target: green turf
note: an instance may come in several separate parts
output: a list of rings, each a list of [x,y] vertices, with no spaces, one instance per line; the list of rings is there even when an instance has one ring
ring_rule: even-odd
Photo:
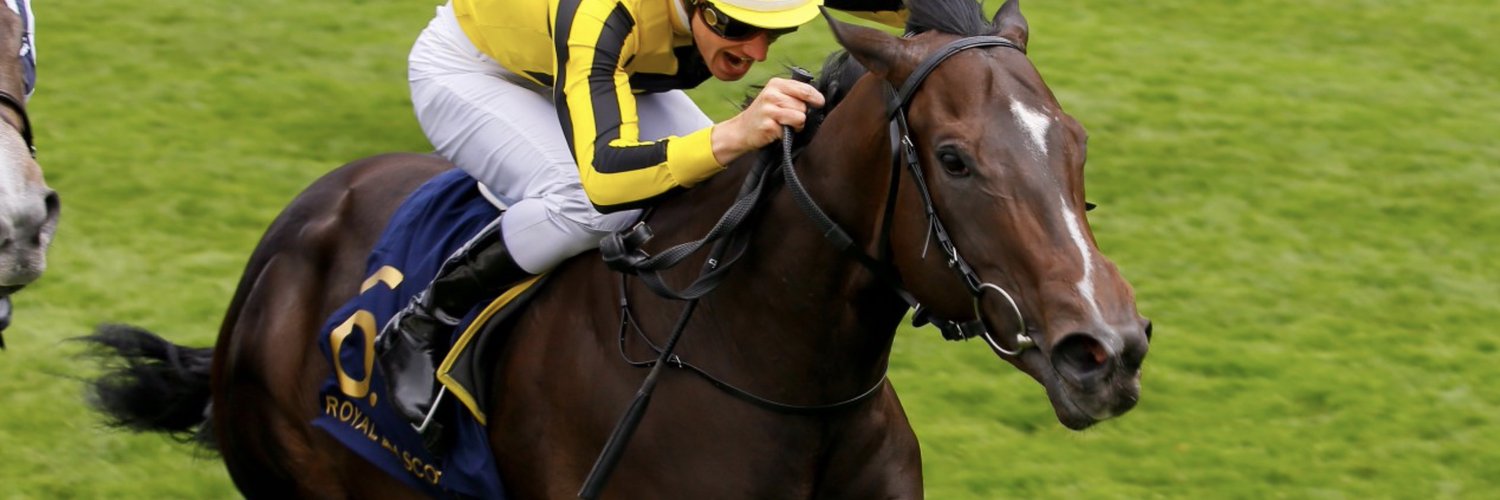
[[[1266,498],[1485,498],[1500,490],[1500,339],[1500,267],[1493,262],[1500,239],[1500,52],[1500,12],[1490,0],[1027,2],[1033,58],[1063,105],[1090,130],[1089,198],[1102,206],[1090,216],[1101,246],[1135,285],[1141,310],[1157,323],[1140,406],[1126,417],[1077,434],[1058,426],[1039,387],[974,344],[946,344],[930,329],[900,334],[891,372],[922,442],[929,498]],[[104,428],[83,406],[77,377],[90,372],[67,339],[110,320],[143,325],[185,344],[210,344],[249,251],[270,219],[305,183],[343,162],[378,152],[428,149],[411,116],[404,81],[406,51],[436,2],[108,0],[38,2],[40,82],[31,106],[44,168],[65,206],[48,276],[16,298],[16,315],[0,363],[0,498],[191,498],[235,496],[220,463],[160,436],[127,436]],[[748,80],[761,81],[785,62],[814,67],[834,44],[820,25],[787,38]],[[746,91],[738,84],[694,92],[712,116],[726,118]]]

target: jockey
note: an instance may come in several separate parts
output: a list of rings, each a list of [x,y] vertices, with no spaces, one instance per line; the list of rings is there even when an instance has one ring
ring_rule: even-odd
[[[422,419],[432,404],[435,355],[442,351],[443,336],[475,305],[582,252],[596,248],[604,236],[633,224],[643,207],[719,173],[735,159],[779,139],[783,125],[801,129],[809,106],[820,107],[824,99],[810,84],[773,77],[746,108],[734,117],[715,124],[682,92],[712,77],[724,81],[740,80],[755,62],[765,61],[769,44],[819,15],[820,0],[450,0],[417,38],[409,57],[409,82],[416,116],[436,151],[477,179],[486,195],[506,212],[445,261],[433,281],[384,327],[380,335],[381,360],[397,408],[414,422]],[[832,0],[832,7],[899,27],[906,17],[902,0]]]

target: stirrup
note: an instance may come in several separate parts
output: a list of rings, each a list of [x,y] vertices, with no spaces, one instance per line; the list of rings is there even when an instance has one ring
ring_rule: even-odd
[[[439,429],[442,427],[434,422],[434,418],[441,403],[447,393],[447,386],[440,383],[438,392],[434,397],[426,414],[421,422],[412,424],[415,430],[420,434],[425,436],[430,427],[436,425]]]
[[[439,383],[439,391],[435,395],[425,416],[420,423],[412,423],[413,429],[420,435],[427,450],[435,454],[441,453],[444,442],[446,427],[436,421],[435,417],[447,394],[447,386]]]

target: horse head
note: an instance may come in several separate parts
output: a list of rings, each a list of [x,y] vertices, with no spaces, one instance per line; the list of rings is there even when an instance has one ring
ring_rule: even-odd
[[[46,253],[57,225],[60,204],[56,193],[48,187],[31,150],[29,121],[26,114],[24,78],[19,55],[24,31],[21,15],[8,9],[0,8],[0,119],[5,123],[0,125],[0,298],[6,297],[23,286],[39,278],[46,266]]]
[[[869,72],[848,94],[876,100],[872,95],[885,95],[893,122],[892,135],[908,131],[913,149],[891,154],[901,161],[917,160],[918,177],[903,166],[893,169],[903,171],[889,225],[890,260],[906,289],[935,317],[983,326],[995,352],[1044,386],[1060,423],[1077,430],[1128,411],[1139,401],[1141,364],[1148,350],[1151,323],[1137,313],[1132,289],[1113,263],[1099,251],[1087,220],[1083,173],[1087,137],[1082,125],[1064,112],[1025,53],[1028,27],[1015,0],[1007,1],[989,23],[972,0],[910,2],[909,36],[898,38],[876,30],[828,19],[839,42]]]

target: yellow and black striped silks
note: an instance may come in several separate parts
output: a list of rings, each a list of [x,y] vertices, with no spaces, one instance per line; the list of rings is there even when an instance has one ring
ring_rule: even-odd
[[[711,76],[695,47],[687,25],[689,8],[678,0],[453,0],[454,13],[467,36],[480,50],[516,74],[553,88],[561,125],[579,167],[581,183],[590,200],[601,213],[640,207],[673,190],[699,183],[724,169],[712,155],[711,128],[655,141],[641,140],[635,94],[696,87]],[[853,10],[882,11],[900,5],[899,0],[866,0]],[[859,0],[843,0],[835,3],[855,3]]]

